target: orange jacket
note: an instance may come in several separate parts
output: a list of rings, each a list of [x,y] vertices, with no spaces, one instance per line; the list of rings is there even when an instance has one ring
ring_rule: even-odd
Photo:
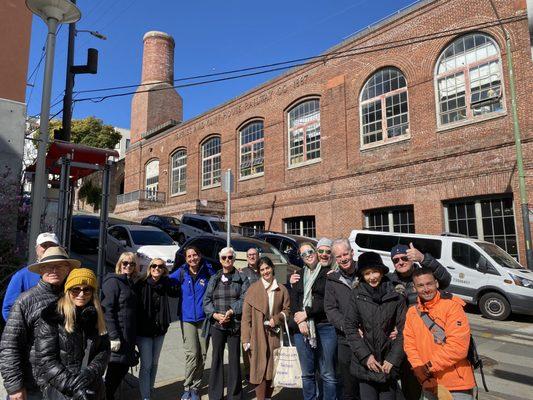
[[[443,385],[449,390],[469,390],[476,386],[473,370],[467,358],[467,354],[470,341],[470,328],[466,314],[463,309],[465,303],[459,298],[449,295],[442,297],[439,291],[435,298],[429,302],[421,303],[419,298],[417,305],[409,308],[403,333],[404,337],[404,349],[411,366],[415,368],[431,362],[431,371],[439,384]],[[433,336],[419,315],[417,309],[423,312],[428,312],[430,317],[445,330],[446,341],[443,345],[435,343]]]

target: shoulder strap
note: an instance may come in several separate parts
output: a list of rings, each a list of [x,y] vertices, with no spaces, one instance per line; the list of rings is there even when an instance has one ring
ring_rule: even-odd
[[[430,332],[433,336],[434,342],[438,344],[442,344],[446,342],[446,336],[444,328],[439,325],[431,318],[427,312],[421,312],[417,307],[416,309],[418,314]]]

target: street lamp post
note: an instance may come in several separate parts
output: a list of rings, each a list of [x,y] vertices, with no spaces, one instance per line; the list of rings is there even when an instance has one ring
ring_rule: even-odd
[[[47,26],[48,30],[46,44],[46,54],[40,118],[40,128],[37,158],[35,176],[32,192],[32,200],[29,245],[29,260],[35,260],[35,241],[40,231],[47,192],[47,177],[45,161],[48,142],[49,119],[51,94],[57,26],[61,23],[71,23],[80,19],[81,14],[78,8],[68,0],[26,0],[26,4],[30,11],[43,19]]]

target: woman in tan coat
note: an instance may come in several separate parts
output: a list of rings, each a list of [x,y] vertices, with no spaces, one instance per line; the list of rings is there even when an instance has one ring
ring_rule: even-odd
[[[268,257],[262,257],[259,262],[259,268],[261,279],[250,286],[246,294],[243,306],[241,330],[241,338],[246,355],[250,357],[250,383],[257,385],[255,389],[257,400],[270,399],[273,391],[271,385],[273,377],[273,350],[280,347],[280,334],[282,330],[284,314],[288,317],[290,311],[289,294],[285,286],[278,284],[274,276],[274,265]]]

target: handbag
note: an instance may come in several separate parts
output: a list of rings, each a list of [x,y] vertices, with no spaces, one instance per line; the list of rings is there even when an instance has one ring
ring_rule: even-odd
[[[274,363],[273,370],[274,376],[272,386],[274,387],[297,388],[302,388],[301,367],[296,347],[292,345],[289,332],[286,315],[283,312],[285,331],[288,338],[289,346],[284,346],[283,331],[281,333],[281,347],[274,349],[273,354]]]

